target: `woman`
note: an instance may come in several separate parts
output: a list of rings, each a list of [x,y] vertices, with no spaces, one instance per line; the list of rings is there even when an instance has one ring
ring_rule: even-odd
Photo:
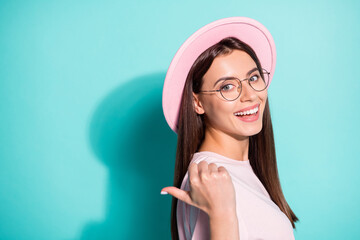
[[[252,19],[241,17],[235,17],[218,20],[200,29],[187,40],[178,51],[170,66],[164,83],[163,106],[166,119],[172,129],[178,133],[178,144],[175,168],[174,187],[163,188],[162,193],[168,193],[174,196],[172,204],[172,239],[294,239],[292,228],[298,219],[288,205],[282,192],[277,170],[274,141],[267,92],[275,67],[276,57],[274,44],[270,34],[263,25]],[[186,76],[180,74],[185,72]]]

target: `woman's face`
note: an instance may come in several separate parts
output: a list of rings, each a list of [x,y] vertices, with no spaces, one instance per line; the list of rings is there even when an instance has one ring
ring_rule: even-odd
[[[254,135],[260,132],[262,128],[262,123],[263,113],[267,97],[267,89],[260,92],[254,90],[248,83],[248,81],[241,81],[242,87],[241,95],[235,101],[228,101],[221,97],[220,92],[194,94],[195,102],[195,109],[198,114],[205,114],[206,127],[210,130],[219,131],[231,135],[235,137],[250,136]],[[246,52],[238,50],[233,50],[230,54],[219,56],[215,58],[209,69],[204,76],[201,91],[220,89],[223,85],[223,81],[216,82],[219,78],[231,76],[242,80],[251,76],[246,73],[257,67],[255,62],[253,60]],[[236,115],[245,108],[251,107],[253,110],[258,104],[258,115],[257,119],[252,121],[248,117],[238,116]]]

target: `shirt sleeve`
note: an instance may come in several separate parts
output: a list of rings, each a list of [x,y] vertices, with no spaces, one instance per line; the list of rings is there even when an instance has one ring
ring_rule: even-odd
[[[180,240],[206,240],[210,239],[210,234],[209,219],[207,214],[203,211],[199,209],[180,200],[178,200],[177,207],[177,222],[179,237]],[[182,190],[189,191],[190,189],[189,185],[188,172],[187,172],[183,180],[181,187]]]

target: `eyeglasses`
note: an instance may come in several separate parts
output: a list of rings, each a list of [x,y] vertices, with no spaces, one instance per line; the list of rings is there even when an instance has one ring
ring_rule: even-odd
[[[270,73],[267,70],[263,69],[260,71],[257,69],[251,73],[249,78],[248,78],[241,80],[237,78],[233,77],[227,77],[223,79],[219,80],[222,81],[219,89],[215,90],[199,91],[200,93],[205,92],[220,92],[221,96],[226,100],[229,101],[233,101],[237,99],[241,94],[242,88],[242,81],[248,81],[248,83],[254,90],[259,92],[265,90],[268,85]]]

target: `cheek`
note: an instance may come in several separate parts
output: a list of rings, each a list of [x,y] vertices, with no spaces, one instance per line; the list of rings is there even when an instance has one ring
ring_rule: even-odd
[[[260,91],[260,96],[259,97],[265,101],[267,100],[268,92],[269,91],[265,90],[261,92]]]
[[[260,96],[259,97],[262,101],[261,105],[262,105],[261,111],[261,115],[262,117],[265,109],[265,108],[267,100],[267,91]]]
[[[209,102],[206,107],[204,105],[205,113],[207,115],[209,119],[209,121],[214,122],[224,121],[224,118],[228,118],[234,111],[235,113],[235,102],[226,102],[219,100],[221,101],[215,101]]]

